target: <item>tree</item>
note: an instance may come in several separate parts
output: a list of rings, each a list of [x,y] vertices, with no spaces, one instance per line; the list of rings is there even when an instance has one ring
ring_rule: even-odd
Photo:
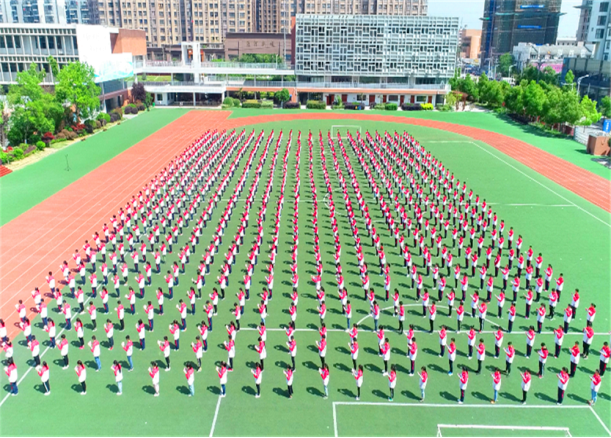
[[[134,83],[132,89],[132,99],[135,101],[145,102],[146,98],[146,93],[144,85],[142,83],[138,82],[139,83]]]
[[[505,81],[501,82],[495,81],[490,81],[487,86],[485,90],[483,95],[480,95],[480,99],[486,102],[491,106],[495,108],[502,106],[505,97],[505,93],[506,87],[501,84],[506,84],[508,85]]]
[[[574,84],[575,77],[573,72],[571,71],[573,70],[570,70],[566,73],[565,78],[565,83],[572,86],[573,82]]]
[[[508,110],[512,113],[523,115],[525,110],[524,105],[524,85],[520,84],[509,89],[505,97],[505,105]]]
[[[582,117],[576,124],[580,126],[585,126],[589,126],[599,121],[601,117],[601,115],[597,110],[596,106],[597,102],[591,100],[587,95],[583,97],[580,105],[582,113]]]
[[[480,97],[480,100],[485,101],[485,99],[481,97],[486,94],[487,88],[490,82],[485,72],[482,72],[479,78],[478,84],[477,85],[478,89],[478,93]]]
[[[474,81],[472,80],[471,75],[467,75],[461,85],[461,91],[465,92],[466,93],[470,96],[472,100],[476,101],[477,100],[479,96],[478,89]]]
[[[63,111],[61,107],[55,100],[54,96],[46,91],[40,85],[45,76],[45,71],[38,71],[38,66],[34,63],[29,66],[28,70],[18,73],[15,84],[10,86],[8,94],[8,103],[13,109],[7,125],[8,129],[7,137],[13,145],[28,141],[35,134],[40,134],[48,131],[52,131],[61,123],[63,116]]]
[[[563,122],[563,113],[561,105],[562,96],[562,92],[559,88],[555,87],[547,91],[546,96],[546,100],[543,107],[543,113],[542,117],[545,123],[552,126],[559,123]]]
[[[87,64],[79,62],[74,62],[61,69],[58,76],[58,82],[56,85],[56,95],[58,102],[62,104],[67,103],[73,106],[77,123],[81,118],[85,119],[91,116],[93,112],[99,108],[100,102],[98,97],[102,90],[95,84],[94,80],[95,76],[93,67]]]
[[[611,98],[608,96],[606,96],[601,99],[600,103],[600,107],[602,116],[607,118],[611,118]]]
[[[544,82],[551,85],[557,85],[559,81],[557,76],[559,76],[553,68],[549,66],[548,66],[543,69],[541,79],[540,77],[540,82]]]
[[[543,108],[545,101],[546,97],[545,93],[540,85],[534,81],[531,81],[525,89],[524,92],[524,103],[526,114],[530,116],[538,119],[543,113]]]
[[[55,79],[59,74],[59,68],[58,64],[56,60],[53,56],[49,56],[48,59],[48,61],[50,69],[51,72]]]
[[[288,101],[290,98],[290,94],[288,90],[289,89],[284,88],[283,89],[276,92],[275,95],[275,99],[281,102],[281,106],[283,107],[284,103]]]
[[[514,63],[515,61],[513,55],[510,53],[506,53],[502,55],[501,55],[498,60],[498,69],[502,76],[505,77],[509,76],[509,72],[510,68]]]
[[[568,89],[564,89],[561,98],[560,105],[562,117],[561,118],[563,122],[571,125],[575,125],[582,117],[582,111],[580,103],[579,98],[575,90]]]
[[[149,93],[146,93],[146,97],[144,103],[146,107],[147,111],[150,111],[150,107],[153,105],[154,101],[154,99],[153,94]]]

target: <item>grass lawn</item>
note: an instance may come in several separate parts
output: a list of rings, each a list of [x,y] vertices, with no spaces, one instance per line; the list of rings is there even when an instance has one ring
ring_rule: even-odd
[[[611,181],[611,170],[593,161],[593,156],[587,154],[585,146],[573,140],[548,136],[536,128],[528,125],[522,125],[507,118],[493,113],[473,112],[403,111],[388,111],[370,110],[364,114],[378,114],[428,119],[475,127],[503,134],[520,140],[537,147]],[[330,112],[326,110],[319,110],[242,109],[233,109],[231,118],[236,118],[270,114],[302,112]],[[345,113],[351,112],[346,110],[336,110],[332,112]]]
[[[589,409],[589,377],[598,364],[598,349],[610,337],[611,279],[600,271],[611,264],[609,214],[486,145],[461,136],[432,129],[388,123],[355,122],[363,131],[406,129],[457,176],[493,205],[502,219],[524,236],[524,250],[530,245],[554,266],[555,274],[564,273],[566,284],[558,310],[564,309],[575,286],[582,290],[582,302],[559,359],[549,359],[544,379],[534,378],[527,405],[522,407],[519,370],[537,370],[537,357],[525,358],[524,305],[520,298],[514,332],[505,336],[505,344],[512,340],[518,352],[511,376],[504,376],[498,404],[491,406],[493,367],[504,369],[504,358],[493,359],[493,329],[497,323],[506,328],[506,319],[498,320],[495,311],[489,312],[484,338],[488,352],[482,375],[471,374],[465,405],[457,407],[458,377],[447,375],[447,357],[439,358],[438,335],[423,332],[428,325],[408,281],[402,259],[383,223],[383,217],[350,146],[344,144],[391,265],[392,287],[398,287],[407,311],[406,323],[415,325],[419,351],[416,367],[427,366],[430,378],[425,403],[420,405],[417,377],[409,377],[405,337],[395,332],[397,322],[383,297],[383,277],[377,275],[377,257],[359,217],[359,225],[372,285],[384,311],[379,324],[386,326],[392,348],[391,362],[397,366],[398,380],[394,403],[387,402],[388,382],[382,375],[383,363],[377,354],[377,341],[360,284],[354,246],[328,144],[324,148],[336,205],[345,281],[353,308],[353,322],[359,322],[360,363],[366,368],[360,404],[355,402],[356,386],[352,376],[346,324],[338,299],[333,264],[333,240],[318,144],[314,148],[314,177],[319,199],[319,230],[328,312],[326,324],[330,331],[327,358],[331,371],[328,399],[324,399],[317,369],[320,363],[314,342],[319,339],[316,291],[309,277],[314,274],[312,212],[307,139],[308,130],[325,132],[340,122],[308,120],[246,127],[269,133],[285,130],[274,174],[270,172],[272,148],[264,165],[244,241],[229,279],[228,297],[220,302],[201,372],[195,375],[195,398],[189,398],[182,366],[195,359],[190,345],[197,333],[195,324],[203,319],[202,305],[216,283],[221,261],[236,231],[243,205],[239,201],[233,214],[194,315],[188,315],[188,330],[181,334],[179,351],[171,350],[172,371],[161,373],[161,396],[154,399],[147,370],[150,361],[164,362],[155,341],[169,335],[168,324],[179,316],[174,306],[179,298],[184,298],[204,248],[208,243],[247,160],[245,156],[216,209],[176,291],[174,301],[166,299],[164,316],[155,315],[155,331],[146,333],[146,350],[134,349],[134,372],[124,372],[123,395],[118,398],[110,365],[114,359],[126,364],[124,351],[118,346],[110,352],[102,342],[102,371],[97,374],[90,351],[79,350],[75,331],[66,334],[71,343],[69,370],[61,370],[59,351],[50,349],[43,357],[51,366],[52,396],[42,397],[38,375],[31,370],[21,383],[19,397],[0,397],[0,436],[97,436],[440,436],[566,436],[566,429],[572,436],[607,436],[611,414],[611,384],[606,374],[596,407]],[[219,381],[213,366],[227,357],[221,343],[228,338],[223,326],[232,319],[230,312],[243,277],[244,265],[256,232],[256,218],[264,189],[271,176],[273,185],[264,226],[263,244],[237,342],[235,371],[229,375],[226,398],[219,398]],[[254,349],[258,319],[256,295],[263,287],[282,175],[282,161],[290,128],[293,132],[275,272],[274,299],[269,303],[267,353],[260,400],[254,397],[255,385],[250,370],[258,356]],[[301,157],[301,201],[299,207],[299,307],[296,337],[298,348],[293,400],[287,399],[283,371],[290,362],[283,327],[289,322],[290,267],[297,131],[303,131]],[[568,347],[582,339],[586,308],[592,300],[598,307],[591,358],[581,361],[576,377],[571,379],[563,407],[555,406],[557,380],[554,374],[569,363]],[[138,339],[134,323],[140,318],[146,321],[143,304],[150,299],[155,306],[154,289],[167,286],[160,275],[154,275],[145,300],[137,299],[136,315],[126,315],[126,332],[115,331],[115,344],[123,341],[126,334]],[[455,320],[441,302],[436,327],[447,323],[458,346],[457,368],[464,365],[474,372],[477,362],[466,358],[466,333],[454,334]],[[88,394],[81,397],[73,367],[79,358],[88,366]],[[21,378],[28,369],[30,357],[21,335],[14,350]],[[544,334],[536,336],[536,344],[554,345],[550,331],[560,323],[559,317],[544,324]],[[110,320],[117,321],[114,309],[117,298],[110,286]],[[175,250],[162,264],[162,274],[178,258]],[[47,338],[37,318],[34,334],[46,344]],[[248,193],[256,172],[250,171],[241,197]],[[98,294],[98,328],[106,318]],[[89,317],[84,316],[86,342],[92,335]],[[49,312],[61,330],[64,321],[55,311]],[[8,388],[5,373],[0,373],[0,388]],[[421,259],[415,250],[411,253],[421,272]],[[478,288],[480,281],[471,278],[470,291]],[[348,180],[348,190],[356,209],[356,198]],[[425,287],[432,289],[432,279],[425,277]],[[348,179],[347,169],[340,159],[343,176]],[[189,236],[185,233],[178,241],[183,246]],[[569,199],[569,205],[547,189]],[[535,428],[515,431],[515,425]],[[129,284],[136,288],[131,270]],[[97,339],[106,338],[99,327]],[[263,144],[253,162],[258,163]],[[453,249],[456,261],[464,262]],[[465,318],[466,326],[476,322]],[[68,299],[76,310],[76,301]]]
[[[119,126],[115,126],[105,132],[99,132],[83,142],[78,142],[60,151],[10,174],[0,179],[0,226],[5,224],[114,157],[186,113],[186,109],[154,109],[149,112],[144,112],[132,119],[124,119]],[[70,171],[66,170],[68,161]]]

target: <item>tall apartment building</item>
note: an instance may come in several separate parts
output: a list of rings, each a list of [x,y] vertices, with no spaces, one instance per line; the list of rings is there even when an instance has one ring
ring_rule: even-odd
[[[482,29],[481,56],[483,60],[490,58],[496,58],[502,54],[511,52],[514,46],[521,42],[537,44],[554,44],[557,38],[559,19],[561,12],[561,0],[485,0]]]
[[[0,0],[0,23],[13,24],[23,23],[44,24],[95,24],[92,19],[91,12],[97,8],[97,0]]]
[[[274,33],[290,32],[290,19],[298,14],[332,15],[410,15],[414,16],[421,15],[427,15],[427,0],[257,0],[257,28],[259,32]]]
[[[607,61],[611,60],[611,9],[610,0],[583,0],[582,4],[576,8],[581,9],[580,18],[577,34],[577,40],[596,45],[595,59],[603,61]]]
[[[243,33],[252,32],[254,25],[254,0],[100,0],[98,4],[99,23],[126,28],[146,30],[148,47],[157,47],[189,41],[194,41],[206,43],[222,43],[227,32],[238,32]]]

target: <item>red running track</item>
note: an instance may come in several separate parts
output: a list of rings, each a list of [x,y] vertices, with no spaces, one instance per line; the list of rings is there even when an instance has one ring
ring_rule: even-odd
[[[228,119],[229,111],[192,111],[124,152],[7,224],[0,228],[0,316],[4,318],[11,338],[20,331],[15,325],[18,319],[14,306],[20,298],[26,303],[33,304],[30,293],[34,286],[44,286],[44,277],[50,269],[60,278],[59,264],[70,257],[75,248],[82,248],[85,239],[90,239],[95,230],[101,231],[101,226],[134,194],[174,157],[207,129],[231,129],[246,125],[306,119],[365,120],[417,125],[460,134],[486,143],[606,211],[611,212],[611,182],[573,164],[526,143],[511,137],[477,128],[437,121],[386,115],[322,113],[303,113],[270,115]],[[34,242],[24,242],[20,237],[23,229],[31,230],[31,235],[38,237]],[[45,287],[40,289],[45,294],[49,290]]]
[[[162,170],[172,159],[208,129],[217,129],[230,113],[223,111],[194,111],[188,113],[125,151],[0,228],[0,315],[6,323],[9,337],[13,338],[20,330],[16,325],[19,319],[14,305],[21,299],[28,306],[30,319],[34,315],[31,291],[38,285],[44,297],[49,291],[44,278],[52,270],[57,281],[63,279],[58,266],[67,259],[71,267],[75,267],[71,255],[76,248],[81,249],[86,239],[92,240],[92,235],[96,230],[101,233],[102,224],[114,214],[158,172]],[[24,228],[34,238],[30,240],[23,239]]]

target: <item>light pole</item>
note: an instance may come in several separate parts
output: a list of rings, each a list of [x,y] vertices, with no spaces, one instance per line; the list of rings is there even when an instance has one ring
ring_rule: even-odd
[[[585,78],[589,77],[591,75],[587,74],[589,75],[585,75],[577,79],[577,92],[578,96],[580,96],[579,92],[580,86],[581,81]]]

